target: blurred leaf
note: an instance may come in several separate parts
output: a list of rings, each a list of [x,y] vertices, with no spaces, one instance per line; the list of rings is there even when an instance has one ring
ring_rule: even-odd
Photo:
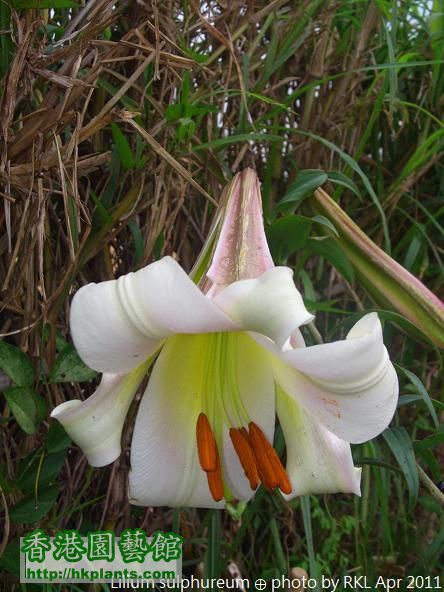
[[[428,449],[423,449],[419,452],[418,450],[418,455],[420,458],[422,463],[426,465],[431,470],[433,480],[438,484],[442,479],[442,468],[439,461],[434,457],[432,450]],[[415,453],[417,450],[416,446],[414,446]]]
[[[0,34],[0,78],[3,78],[7,72],[12,58],[14,54],[14,44],[8,31],[10,25],[11,13],[11,8],[7,3],[3,2],[0,5],[0,30],[5,33]]]
[[[385,240],[386,249],[389,254],[392,246],[391,245],[387,222],[384,210],[377,195],[376,194],[369,179],[356,161],[349,155],[333,143],[318,135],[300,130],[296,129],[293,132],[304,136],[312,138],[318,141],[340,156],[351,169],[359,175],[371,199],[379,212]]]
[[[220,577],[222,568],[221,555],[221,542],[223,538],[221,523],[221,512],[217,510],[211,510],[207,512],[208,520],[208,545],[204,562],[204,578],[216,578]]]
[[[49,486],[53,482],[60,472],[63,466],[66,456],[66,450],[62,450],[57,452],[48,454],[44,457],[43,462],[41,462],[41,455],[33,455],[31,465],[27,459],[20,464],[25,467],[20,476],[15,482],[16,486],[24,493],[33,493],[37,482],[39,487]]]
[[[99,218],[103,224],[108,224],[112,222],[112,217],[102,202],[97,196],[94,191],[90,190],[90,195],[96,207],[95,214],[95,221]]]
[[[197,52],[189,48],[183,44],[180,44],[180,48],[184,53],[184,55],[194,60],[198,63],[201,64],[203,63],[208,59],[209,55]]]
[[[358,187],[349,177],[342,173],[337,171],[331,171],[327,173],[329,181],[335,184],[340,185],[345,187],[354,193],[358,197],[362,200],[362,197]]]
[[[415,330],[413,323],[400,314],[398,313],[380,308],[369,308],[364,311],[357,312],[352,314],[348,314],[345,319],[336,325],[328,335],[328,340],[331,340],[333,335],[339,331],[343,325],[345,325],[350,328],[363,316],[371,312],[376,312],[381,320],[386,320],[395,324],[407,332],[414,332]],[[419,329],[416,329],[416,334],[419,334],[423,340],[433,345],[426,335],[422,333]],[[434,406],[439,408],[440,402],[434,399]]]
[[[34,390],[28,387],[10,387],[4,393],[5,397],[13,415],[22,429],[29,435],[33,434],[41,420],[47,415],[48,410],[48,406],[45,400],[34,392]]]
[[[34,378],[34,370],[30,359],[19,348],[0,340],[0,366],[17,386],[32,386]]]
[[[213,105],[200,104],[184,105],[179,103],[175,103],[177,104],[168,105],[165,111],[165,116],[168,121],[176,121],[180,119],[185,117],[192,118],[198,116],[204,115],[208,113],[218,113],[218,108]]]
[[[60,353],[57,357],[49,377],[50,382],[54,383],[69,382],[82,382],[90,380],[97,375],[95,371],[86,366],[80,358],[73,344],[68,344]]]
[[[30,494],[26,496],[14,506],[10,510],[10,517],[12,522],[19,523],[32,523],[36,522],[46,515],[56,502],[59,492],[59,488],[55,486],[50,486],[38,492],[37,502],[34,494]]]
[[[310,195],[319,187],[327,181],[328,177],[327,173],[321,170],[302,170],[298,172],[296,179],[289,187],[286,193],[276,206],[279,209],[282,205],[290,203],[296,205],[302,201],[306,197]]]
[[[180,124],[177,130],[176,135],[178,140],[182,142],[182,141],[191,139],[196,129],[196,124],[192,119],[188,117],[184,117],[179,119]]]
[[[299,278],[302,282],[303,288],[304,299],[308,307],[308,302],[316,304],[316,291],[313,285],[310,275],[302,268],[299,272]]]
[[[10,541],[7,545],[2,556],[0,558],[0,567],[19,578],[20,574],[20,543],[16,541]]]
[[[414,403],[416,403],[423,400],[421,396],[417,395],[404,395],[399,397],[397,405],[398,408],[404,405],[408,405]]]
[[[442,570],[442,556],[444,549],[444,528],[439,528],[433,539],[424,550],[421,550],[418,560],[415,566],[409,570],[409,575],[425,577],[422,574],[430,573],[433,565],[435,565],[438,569]],[[438,581],[438,587],[440,580],[442,585],[442,574],[438,580],[431,578],[431,581]],[[417,586],[415,590],[420,590]]]
[[[303,248],[307,240],[312,224],[312,220],[302,216],[292,214],[280,218],[271,224],[267,230],[267,238],[273,258],[277,261],[285,261],[290,255]]]
[[[128,227],[133,237],[134,241],[134,246],[133,267],[137,267],[141,261],[143,257],[144,251],[144,238],[139,226],[136,218],[128,222]]]
[[[419,480],[415,456],[410,438],[406,430],[402,427],[394,427],[392,428],[387,428],[382,434],[386,442],[390,448],[398,463],[404,475],[407,484],[409,496],[409,501],[408,508],[411,513],[416,503],[419,491]]]
[[[423,400],[429,411],[435,424],[435,427],[439,427],[440,423],[437,414],[430,396],[427,390],[424,386],[420,379],[412,372],[396,364],[396,368],[401,370],[407,377],[418,393],[419,397]]]
[[[319,573],[320,571],[315,552],[314,545],[311,510],[310,507],[310,495],[305,495],[300,498],[301,509],[302,513],[305,536],[307,543],[307,547],[309,562],[309,572],[310,577],[315,578],[319,581]],[[319,586],[316,586],[315,590],[319,590]]]
[[[318,302],[312,299],[309,299],[304,292],[304,302],[308,308],[312,311],[320,311],[337,314],[347,315],[348,313],[342,309],[333,305],[339,301],[337,300],[325,300],[322,302]],[[301,270],[300,274],[301,273],[305,270]]]
[[[345,252],[333,238],[327,237],[328,238],[316,239],[311,238],[307,240],[305,247],[307,251],[316,254],[325,258],[350,282],[353,282],[354,274],[353,268]]]
[[[385,309],[389,308],[409,319],[412,329],[408,330],[417,337],[422,333],[431,341],[439,347],[444,347],[444,304],[420,281],[374,243],[330,196],[320,188],[315,193],[309,204],[316,212],[325,216],[334,224],[341,238],[336,239],[352,264],[360,283],[380,307]]]
[[[166,120],[170,122],[178,120],[182,115],[183,109],[182,110],[182,106],[183,105],[175,103],[177,104],[168,105],[165,110],[165,114]]]
[[[118,92],[119,86],[112,85],[109,81],[99,77],[97,80],[97,85],[107,91],[111,96],[115,96]],[[138,103],[131,99],[125,94],[120,97],[119,101],[130,111],[138,112],[139,108]]]
[[[50,452],[58,452],[67,448],[71,444],[71,439],[64,429],[60,422],[56,421],[50,425],[47,435],[46,442],[46,449]]]
[[[441,424],[435,433],[425,438],[418,442],[415,442],[414,447],[415,451],[421,452],[427,449],[434,448],[444,444],[444,424]]]
[[[339,234],[338,234],[337,230],[331,221],[325,217],[321,215],[316,215],[312,217],[312,220],[324,226],[330,230],[335,236],[339,238]]]
[[[224,146],[241,142],[253,141],[260,142],[282,142],[283,138],[277,135],[261,133],[243,133],[217,139],[193,146],[193,151],[198,151],[210,148],[216,149]]]
[[[113,138],[119,155],[122,166],[126,169],[130,169],[135,168],[135,162],[130,145],[126,137],[120,129],[116,123],[112,123],[111,126]]]
[[[155,259],[155,260],[159,260],[161,257],[162,251],[164,244],[165,240],[164,233],[162,230],[157,237],[153,248],[153,252]]]
[[[45,9],[76,8],[81,8],[81,4],[78,3],[71,0],[9,0],[12,6],[16,9]]]

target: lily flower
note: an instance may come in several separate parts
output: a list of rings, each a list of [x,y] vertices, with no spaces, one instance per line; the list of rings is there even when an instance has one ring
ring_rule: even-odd
[[[196,285],[175,260],[168,256],[138,271],[110,281],[84,286],[75,294],[71,308],[71,333],[79,354],[88,366],[104,374],[98,390],[86,401],[69,401],[55,408],[51,415],[59,420],[93,466],[105,466],[120,455],[120,439],[127,411],[147,368],[154,362],[148,384],[139,406],[131,445],[130,502],[137,505],[223,507],[225,501],[249,500],[261,483],[269,492],[277,488],[289,499],[308,493],[360,492],[360,470],[354,467],[349,443],[361,443],[378,435],[390,423],[397,403],[398,379],[383,343],[381,324],[375,312],[361,318],[342,341],[306,347],[299,327],[313,320],[292,280],[292,269],[274,266],[265,237],[259,183],[254,171],[248,169],[235,176],[226,191],[218,225],[213,229],[214,247],[209,267]],[[276,414],[286,441],[285,467],[273,447]]]

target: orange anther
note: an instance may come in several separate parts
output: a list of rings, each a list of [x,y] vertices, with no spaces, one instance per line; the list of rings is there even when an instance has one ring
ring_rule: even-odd
[[[255,490],[258,486],[260,482],[260,479],[254,455],[248,439],[248,434],[245,435],[246,431],[245,428],[235,429],[237,428],[231,428],[229,432],[234,448],[238,456],[246,476],[249,481],[251,489]]]
[[[196,426],[196,431],[198,454],[199,460],[201,467],[205,472],[212,471],[216,471],[218,467],[218,453],[216,441],[207,417],[204,413],[200,413]]]
[[[272,445],[269,443],[261,429],[253,422],[249,422],[249,441],[252,447],[261,478],[266,488],[271,490],[278,486],[284,494],[290,494],[292,490],[292,486],[287,473]]]
[[[218,461],[218,468],[214,471],[210,471],[206,472],[207,479],[210,492],[213,498],[216,502],[222,500],[224,496],[223,483],[222,474],[220,464]]]
[[[207,417],[204,413],[200,413],[196,425],[196,431],[198,454],[199,460],[201,467],[206,473],[209,488],[212,496],[215,501],[220,501],[224,495],[222,474],[219,455],[216,441]]]
[[[252,422],[249,423],[249,441],[255,457],[261,480],[267,490],[271,491],[278,486],[279,482],[274,470],[273,464],[270,459],[268,453],[268,447],[270,446],[264,435],[258,426]]]

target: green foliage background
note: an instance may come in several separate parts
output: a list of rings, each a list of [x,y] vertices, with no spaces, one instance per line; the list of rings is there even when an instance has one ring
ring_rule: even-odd
[[[38,527],[50,532],[63,528],[91,529],[136,527],[179,531],[185,538],[184,573],[227,578],[235,566],[243,577],[276,577],[300,566],[313,575],[441,575],[444,540],[441,485],[444,456],[442,362],[438,349],[404,331],[402,319],[378,308],[357,279],[357,271],[334,238],[335,226],[313,212],[312,193],[321,184],[369,236],[438,295],[443,290],[444,1],[260,0],[221,2],[174,1],[148,2],[91,0],[85,4],[63,0],[6,0],[0,3],[1,144],[0,277],[1,337],[0,450],[1,562],[6,590],[16,589],[18,537]],[[79,359],[70,341],[68,321],[70,297],[82,284],[116,277],[170,253],[189,271],[206,237],[223,185],[244,166],[253,166],[261,179],[267,230],[275,261],[291,265],[324,340],[340,338],[364,310],[378,310],[385,323],[385,342],[398,367],[401,387],[399,407],[390,429],[373,441],[353,448],[355,463],[363,468],[362,498],[341,495],[304,498],[288,503],[261,490],[247,507],[228,512],[130,507],[126,500],[127,454],[137,403],[131,408],[123,439],[124,454],[113,466],[93,471],[48,412],[63,400],[88,397],[98,379]],[[275,446],[284,452],[279,432]]]

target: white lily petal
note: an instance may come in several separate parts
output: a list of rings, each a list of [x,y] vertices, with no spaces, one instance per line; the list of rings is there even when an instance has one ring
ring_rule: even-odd
[[[293,274],[292,270],[286,267],[275,267],[267,271],[258,278],[238,281],[230,285],[222,291],[214,298],[214,302],[245,330],[258,332],[271,338],[280,349],[298,327],[310,321],[314,318],[306,309],[301,295],[295,286],[292,278]]]
[[[104,374],[96,391],[86,401],[74,400],[68,401],[58,406],[52,411],[51,416],[59,421],[73,441],[81,447],[90,465],[97,467],[101,467],[111,463],[119,457],[121,450],[121,435],[124,422],[130,405],[139,385],[148,370],[151,361],[149,360],[128,374],[122,375]]]
[[[155,352],[166,337],[176,333],[202,333],[216,331],[232,331],[238,329],[237,325],[197,288],[178,264],[171,257],[166,257],[134,273],[122,276],[118,279],[85,286],[76,293],[71,306],[71,331],[76,348],[86,364],[98,371],[110,373],[121,373],[129,371]]]
[[[197,453],[196,426],[199,413],[205,412],[210,421],[216,420],[212,427],[218,442],[223,478],[229,490],[236,499],[248,500],[253,494],[229,437],[229,427],[247,426],[249,421],[257,422],[271,442],[273,437],[275,412],[274,405],[274,382],[270,357],[246,334],[232,333],[216,335],[179,335],[168,339],[154,367],[147,390],[142,400],[137,417],[131,451],[130,501],[137,505],[154,505],[212,507],[223,507],[212,499],[205,474],[200,466]]]
[[[200,409],[203,367],[206,361],[206,354],[207,339],[203,336],[178,335],[168,339],[154,366],[147,388],[141,402],[136,420],[131,450],[131,470],[129,476],[129,496],[131,504],[147,506],[188,506],[212,508],[223,507],[223,503],[214,501],[211,496],[204,471],[200,467],[197,454],[196,435],[196,424]]]
[[[274,369],[277,383],[330,431],[340,438],[348,442],[359,443],[369,440],[383,431],[389,424],[395,412],[398,394],[398,379],[382,340],[382,330],[380,322],[376,314],[372,313],[362,318],[352,329],[345,340],[325,344],[285,351],[281,355],[281,360],[275,359]],[[263,343],[267,348],[271,349],[270,343]]]
[[[277,397],[277,414],[286,440],[287,458],[286,469],[293,487],[292,493],[284,498],[291,499],[297,496],[308,494],[335,493],[339,492],[360,494],[360,481],[361,469],[354,467],[351,451],[349,444],[338,438],[317,421],[282,390],[278,388]]]

